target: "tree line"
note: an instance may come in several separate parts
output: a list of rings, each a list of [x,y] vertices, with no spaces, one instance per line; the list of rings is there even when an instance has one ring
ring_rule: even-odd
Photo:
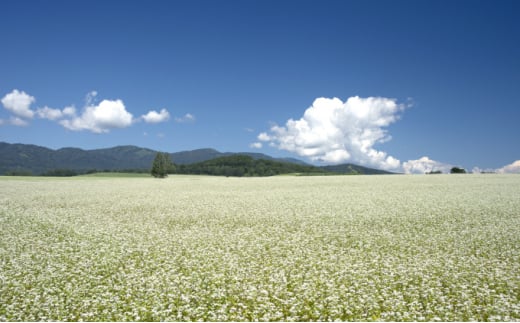
[[[450,170],[450,174],[465,174],[467,173],[465,169],[460,167],[452,167]],[[426,174],[442,174],[442,171],[438,170],[434,170],[430,171],[425,173]]]
[[[243,176],[272,176],[281,174],[294,173],[317,174],[328,174],[331,173],[317,167],[287,163],[262,159],[255,159],[249,156],[243,155],[236,155],[221,157],[199,163],[176,165],[172,162],[169,155],[164,153],[158,153],[156,156],[152,165],[151,173],[154,177],[163,178],[170,174],[188,174],[203,175],[226,176],[242,177]]]

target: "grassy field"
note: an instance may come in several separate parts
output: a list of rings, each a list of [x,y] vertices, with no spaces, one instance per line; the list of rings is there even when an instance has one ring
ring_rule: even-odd
[[[111,178],[118,177],[125,178],[123,177],[140,178],[148,178],[151,176],[150,173],[131,173],[111,172],[98,172],[89,174],[81,175],[78,176],[83,177],[102,177]]]
[[[239,178],[192,176],[171,176],[167,179],[78,177],[74,178],[0,178],[0,321],[86,320],[91,321],[190,320],[233,321],[379,320],[410,321],[520,320],[520,175],[442,175],[420,176],[393,175],[389,176],[354,176]]]

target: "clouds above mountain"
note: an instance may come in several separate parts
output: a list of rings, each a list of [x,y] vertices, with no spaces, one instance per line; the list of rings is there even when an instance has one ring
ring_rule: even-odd
[[[160,113],[154,110],[150,111],[146,114],[141,116],[141,117],[145,122],[150,123],[158,123],[166,121],[170,118],[170,116],[169,112],[165,109],[161,109]]]
[[[310,106],[281,125],[274,124],[266,131],[259,133],[254,141],[249,144],[249,148],[259,150],[271,147],[290,152],[306,158],[312,162],[330,164],[350,163],[397,172],[413,174],[422,174],[433,171],[448,173],[453,165],[447,162],[431,159],[429,155],[403,162],[383,145],[392,139],[388,127],[397,122],[403,113],[410,105],[391,98],[353,96],[343,101],[337,98],[316,98]],[[51,105],[36,106],[36,97],[22,90],[14,89],[1,97],[0,102],[4,109],[0,113],[0,127],[5,128],[12,126],[30,129],[31,123],[41,122],[50,127],[64,128],[70,131],[103,134],[119,129],[131,127],[141,122],[140,128],[161,127],[159,123],[193,123],[196,119],[192,113],[173,115],[166,108],[140,111],[131,110],[121,98],[98,99],[98,91],[88,92],[77,109],[73,104],[62,108]],[[520,173],[520,160],[496,169],[486,168],[484,172],[511,173]],[[480,168],[474,167],[472,172],[482,172]],[[241,128],[248,132],[254,132],[252,128]],[[147,133],[148,129],[140,129],[139,133]],[[164,136],[165,132],[160,132],[160,137]]]
[[[31,119],[34,115],[34,111],[30,110],[30,105],[35,102],[35,98],[25,92],[14,89],[13,91],[5,95],[1,100],[2,103],[5,108],[16,116],[22,118]]]
[[[317,98],[310,107],[306,109],[299,119],[289,119],[283,126],[274,125],[266,132],[261,133],[256,137],[257,141],[250,144],[250,148],[259,149],[263,148],[263,143],[267,143],[269,146],[288,151],[316,162],[323,162],[331,164],[350,163],[409,174],[422,174],[434,171],[449,173],[453,165],[449,163],[438,161],[425,156],[403,162],[380,149],[375,148],[377,144],[383,144],[392,139],[387,130],[388,126],[399,120],[401,114],[409,105],[399,103],[394,99],[379,97],[372,97],[362,98],[355,96],[343,101],[337,98]],[[520,160],[494,171],[501,173],[520,173]]]
[[[95,133],[108,133],[112,129],[129,127],[134,123],[143,120],[147,123],[158,123],[167,121],[170,117],[169,112],[163,108],[158,112],[154,110],[149,111],[139,118],[135,118],[127,109],[122,99],[105,99],[98,103],[96,99],[98,94],[98,91],[90,91],[85,97],[85,105],[79,113],[74,106],[68,106],[62,109],[53,108],[48,106],[39,107],[34,110],[30,106],[37,100],[26,92],[15,89],[6,95],[1,100],[2,104],[6,110],[12,114],[8,120],[0,119],[0,125],[4,125],[25,126],[29,125],[28,120],[32,119],[36,116],[41,119],[44,119],[56,122],[68,130],[77,131],[89,131]],[[190,114],[185,114],[185,120],[194,120],[194,117]]]
[[[87,130],[96,133],[105,133],[114,128],[124,128],[132,125],[133,115],[127,111],[123,101],[118,99],[119,100],[103,100],[98,105],[86,106],[83,112],[80,116],[74,116],[73,118],[61,120],[59,123],[66,128],[75,131]]]
[[[63,110],[58,109],[50,108],[47,106],[43,107],[45,108],[38,108],[36,111],[37,115],[42,119],[55,120],[61,119],[65,117],[74,117],[76,113],[75,107],[72,106],[64,108]]]
[[[304,113],[300,120],[289,119],[284,126],[273,125],[268,132],[260,133],[257,138],[260,142],[266,142],[279,149],[286,150],[308,158],[314,161],[333,163],[351,162],[387,170],[397,170],[400,166],[400,161],[381,150],[374,148],[376,144],[392,140],[385,128],[399,119],[399,114],[405,109],[405,105],[397,103],[395,99],[376,97],[361,98],[357,96],[349,98],[344,102],[337,98],[318,98],[313,103]]]

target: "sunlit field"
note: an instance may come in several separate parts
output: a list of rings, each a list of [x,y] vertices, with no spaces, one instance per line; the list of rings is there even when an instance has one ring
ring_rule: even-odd
[[[106,177],[48,178],[0,178],[0,321],[55,321],[177,321],[297,321],[370,320],[413,321],[520,320],[520,175],[471,175],[316,176],[310,177],[283,176],[264,178],[236,178],[193,176],[171,176],[167,179]]]

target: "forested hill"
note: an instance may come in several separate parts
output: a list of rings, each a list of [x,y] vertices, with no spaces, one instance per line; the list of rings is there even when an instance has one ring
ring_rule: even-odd
[[[15,173],[40,175],[55,170],[69,170],[81,173],[94,170],[102,171],[107,170],[140,170],[145,171],[149,170],[157,151],[135,146],[119,146],[105,149],[85,150],[77,148],[64,148],[56,150],[34,145],[20,144],[11,144],[0,141],[0,174]],[[236,155],[237,153],[227,152],[223,153],[213,149],[208,148],[170,153],[171,160],[176,164],[190,164],[209,160],[220,157]],[[295,159],[275,158],[264,154],[254,153],[238,153],[250,156],[254,159],[262,159],[305,164],[301,161]]]
[[[320,168],[330,172],[341,174],[364,174],[368,175],[385,174],[394,174],[394,173],[382,170],[370,168],[353,164],[341,164],[339,165],[321,166]]]
[[[330,172],[318,167],[285,162],[281,162],[273,160],[255,159],[250,156],[242,155],[234,155],[217,158],[198,163],[179,165],[175,167],[175,173],[184,174],[198,174],[222,176],[269,176],[294,173],[307,174],[330,174]]]
[[[135,146],[119,146],[111,148],[88,150],[76,148],[64,148],[56,150],[34,145],[20,144],[11,144],[0,141],[0,175],[12,174],[25,175],[31,175],[53,174],[58,175],[82,173],[96,171],[136,171],[145,172],[149,171],[157,151]],[[265,154],[245,152],[244,153],[220,152],[213,149],[208,148],[189,151],[183,151],[169,154],[172,160],[177,166],[178,172],[191,173],[202,173],[214,172],[224,175],[234,173],[236,177],[241,173],[253,176],[265,176],[273,174],[292,173],[319,173],[362,174],[379,174],[387,172],[350,164],[332,166],[314,167],[297,159],[287,158],[274,158]],[[226,158],[238,155],[243,157],[227,159]],[[244,156],[250,157],[244,160]]]
[[[271,160],[275,161],[293,163],[303,165],[308,165],[308,164],[300,160],[292,158],[275,158],[261,153],[241,152],[220,152],[214,149],[208,148],[204,148],[188,151],[183,151],[170,154],[172,161],[176,164],[191,164],[205,161],[221,157],[237,155],[242,155],[249,156],[256,160],[257,159]]]
[[[42,174],[52,170],[61,169],[71,170],[77,172],[83,172],[94,169],[99,170],[145,169],[149,169],[156,152],[152,150],[133,146],[122,146],[104,149],[88,150],[84,150],[76,148],[64,148],[56,150],[34,145],[0,143],[0,174],[13,173],[30,173],[36,175]]]

